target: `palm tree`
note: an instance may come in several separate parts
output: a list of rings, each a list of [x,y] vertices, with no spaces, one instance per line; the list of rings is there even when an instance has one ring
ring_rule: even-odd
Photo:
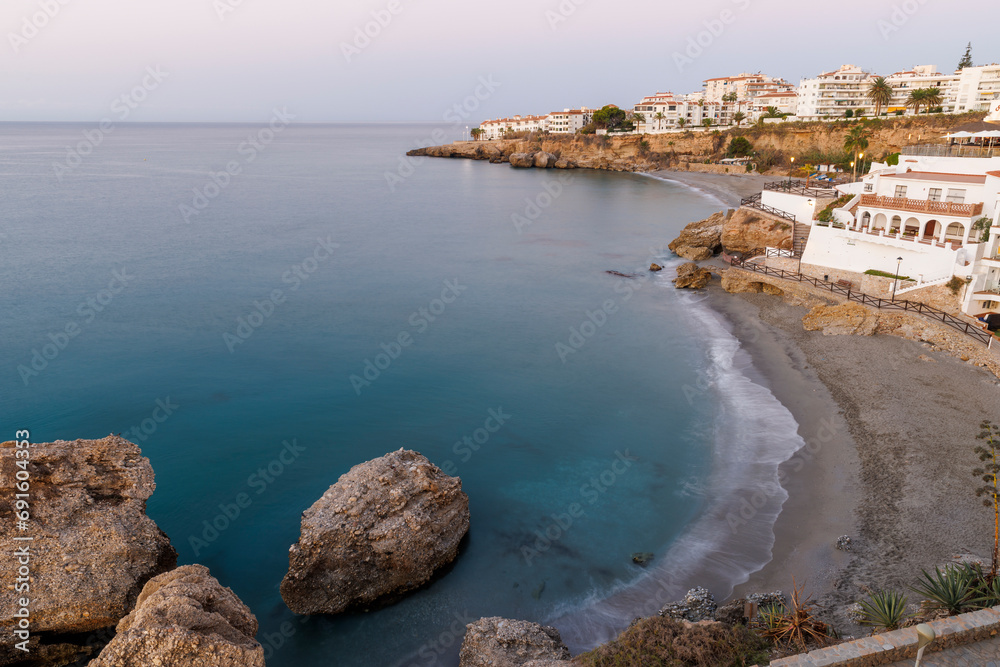
[[[471,135],[474,141],[478,141],[485,132],[482,128],[473,128],[471,131]]]
[[[746,116],[743,112],[739,111],[733,115],[733,120],[738,128],[742,122],[746,120]]]
[[[915,115],[919,115],[920,109],[926,102],[927,94],[926,89],[920,88],[922,89],[916,89],[911,92],[906,102],[906,106],[914,109]]]
[[[662,129],[662,120],[666,118],[666,117],[663,113],[658,111],[654,116],[654,118],[657,122],[657,130]]]
[[[713,122],[711,118],[704,118],[702,121],[702,125],[707,128],[712,126]]]
[[[939,89],[934,87],[924,89],[924,102],[927,106],[929,112],[932,108],[940,106],[943,102],[943,98]]]
[[[764,118],[780,118],[785,117],[776,106],[768,106],[765,110]]]
[[[677,121],[677,126],[683,128],[687,123],[687,119],[683,117],[679,117]]]
[[[862,123],[853,126],[846,135],[844,144],[845,150],[851,154],[854,158],[855,165],[854,170],[856,175],[859,157],[869,146],[868,136],[868,132]]]
[[[875,117],[879,116],[883,108],[888,106],[891,101],[893,95],[893,91],[884,76],[878,76],[871,84],[866,92],[866,96],[868,100],[875,104]]]

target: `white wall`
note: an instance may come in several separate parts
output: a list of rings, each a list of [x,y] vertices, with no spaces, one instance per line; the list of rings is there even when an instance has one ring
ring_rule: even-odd
[[[816,199],[795,194],[765,190],[762,194],[761,203],[795,215],[797,222],[811,224],[815,211]]]
[[[830,227],[814,226],[802,258],[803,263],[862,273],[871,269],[892,273],[896,271],[898,256],[903,258],[900,268],[901,274],[918,280],[922,273],[924,282],[953,275],[957,256],[964,250],[957,251],[918,244],[911,241],[897,241],[889,240],[885,243],[866,241],[864,235]]]

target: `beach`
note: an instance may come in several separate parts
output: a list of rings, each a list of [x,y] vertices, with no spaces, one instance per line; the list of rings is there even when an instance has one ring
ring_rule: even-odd
[[[678,182],[719,199],[725,206],[733,208],[739,207],[741,199],[750,197],[761,192],[765,184],[777,180],[777,177],[758,174],[721,174],[671,170],[651,171],[650,176],[663,180]]]
[[[973,452],[981,420],[1000,414],[999,382],[992,374],[921,343],[890,336],[828,336],[804,330],[800,322],[807,309],[785,304],[780,297],[759,294],[729,295],[713,287],[710,303],[729,320],[760,378],[797,419],[806,448],[784,466],[785,487],[790,496],[777,520],[772,561],[735,590],[735,595],[779,589],[790,592],[794,581],[813,597],[825,616],[841,631],[861,632],[846,616],[846,607],[864,596],[866,589],[908,589],[921,572],[970,554],[988,560],[993,539],[992,514],[974,495],[972,471],[978,462]],[[837,550],[836,542],[842,534],[852,537],[851,551]]]

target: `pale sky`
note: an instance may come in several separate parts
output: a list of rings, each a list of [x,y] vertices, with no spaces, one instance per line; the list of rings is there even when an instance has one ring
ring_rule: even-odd
[[[844,0],[834,3],[781,0],[713,0],[681,3],[658,0],[244,0],[4,0],[0,6],[2,87],[0,121],[118,121],[127,107],[127,121],[257,122],[270,117],[272,107],[286,108],[302,122],[376,122],[443,121],[449,109],[468,100],[470,125],[495,116],[549,112],[569,107],[633,104],[656,91],[693,92],[707,78],[757,70],[793,82],[850,63],[884,74],[926,63],[952,72],[970,40],[976,65],[1000,61],[996,7],[981,0]],[[367,26],[374,37],[356,37]]]

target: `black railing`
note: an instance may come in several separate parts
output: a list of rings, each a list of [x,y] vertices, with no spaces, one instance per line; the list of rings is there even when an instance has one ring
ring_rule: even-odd
[[[849,300],[873,307],[880,310],[899,310],[917,313],[933,320],[938,321],[988,346],[993,338],[992,334],[975,325],[955,317],[945,312],[922,303],[905,300],[889,300],[871,296],[853,289],[847,286],[819,279],[799,273],[752,264],[738,258],[729,258],[732,266],[746,270],[788,280],[807,283],[821,289],[845,296]]]
[[[840,193],[832,186],[824,188],[812,187],[807,187],[800,182],[784,180],[765,184],[764,190],[784,192],[815,198],[823,198],[832,196],[836,196]]]
[[[761,199],[761,194],[759,193],[751,197],[741,199],[741,206],[746,206],[754,208],[778,217],[786,219],[792,222],[796,222],[796,216],[767,205],[762,204]]]

